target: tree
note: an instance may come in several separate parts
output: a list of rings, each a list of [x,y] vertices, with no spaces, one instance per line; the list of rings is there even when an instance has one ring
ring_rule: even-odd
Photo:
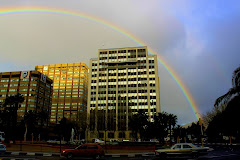
[[[214,106],[214,107],[218,112],[214,115],[209,124],[207,131],[208,136],[212,137],[213,141],[217,137],[222,138],[219,136],[232,136],[234,135],[239,137],[239,133],[240,131],[239,126],[235,124],[238,120],[237,116],[238,117],[240,101],[240,67],[239,67],[233,72],[232,79],[232,88],[230,88],[228,92],[222,96],[216,99]]]
[[[133,137],[137,139],[139,138],[143,139],[146,131],[149,124],[148,117],[144,112],[140,110],[137,114],[134,114],[131,118],[129,123],[129,127],[130,127],[133,133]],[[138,135],[139,133],[140,137],[138,137]]]
[[[223,103],[218,106],[215,106],[212,110],[207,112],[205,114],[204,113],[202,117],[204,124],[204,126],[207,128],[209,124],[217,114],[222,113],[225,109],[227,105]]]
[[[214,106],[215,106],[215,107],[220,105],[222,103],[229,103],[229,100],[230,102],[232,98],[239,95],[240,93],[240,67],[239,67],[233,72],[232,79],[232,88],[230,88],[228,92],[222,96],[216,99]]]
[[[191,139],[193,140],[195,138],[200,141],[201,139],[201,134],[202,136],[201,130],[201,126],[199,122],[199,121],[196,123],[192,123],[192,125],[187,128],[187,134],[190,135],[191,135]],[[203,128],[204,131],[204,126],[202,126]]]
[[[172,128],[174,128],[177,122],[177,116],[173,114],[169,114],[167,117],[168,123],[168,133],[170,133],[170,142],[172,145],[172,138],[171,140],[172,136]]]
[[[29,138],[31,134],[37,135],[36,134],[36,125],[38,125],[38,121],[39,117],[37,112],[32,110],[30,110],[24,115],[25,129],[24,138],[25,142],[27,138],[27,133],[31,133],[29,135]]]
[[[79,131],[77,129],[78,126],[76,122],[74,121],[72,121],[64,117],[63,117],[59,123],[59,124],[56,125],[55,130],[56,132],[59,136],[61,139],[62,137],[65,139],[63,140],[68,142],[70,140],[72,129],[75,129],[75,131]]]
[[[79,140],[81,139],[81,135],[85,135],[84,134],[87,128],[87,112],[82,112],[84,111],[78,113],[78,117],[76,121],[76,131],[78,131]]]
[[[17,117],[17,110],[22,106],[18,105],[23,102],[24,102],[24,97],[20,94],[19,93],[13,96],[10,96],[5,99],[3,106],[5,111],[9,113],[8,122],[8,129],[6,135],[6,139],[9,140],[8,138],[12,138],[12,139],[15,143],[15,135],[17,132],[16,133]]]
[[[173,136],[175,140],[178,140],[186,138],[187,134],[186,136],[186,128],[184,128],[179,125],[178,125],[174,128],[173,129]],[[178,143],[180,142],[175,141]]]
[[[240,107],[240,96],[235,96],[228,104],[226,108],[223,112],[219,112],[216,116],[214,116],[207,129],[207,133],[209,137],[212,141],[222,140],[222,136],[234,136],[240,140],[240,128],[237,124],[236,122],[240,121],[239,120],[238,118],[240,110],[239,105]]]
[[[41,126],[45,126],[43,125],[46,124],[48,125],[49,115],[47,112],[42,110],[43,111],[37,112],[37,114],[38,120]]]
[[[167,116],[168,118],[168,113],[164,112],[163,112],[156,114],[154,117],[153,128],[152,133],[154,136],[155,137],[162,143],[164,143],[164,138],[167,137],[168,133],[168,120]]]

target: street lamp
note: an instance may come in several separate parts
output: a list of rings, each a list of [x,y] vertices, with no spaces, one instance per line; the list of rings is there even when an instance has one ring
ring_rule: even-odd
[[[105,119],[104,117],[105,125],[105,150],[107,150],[106,142],[106,138],[107,126],[107,119],[106,121],[107,116],[106,114],[107,114],[105,109]],[[106,107],[106,109],[107,109],[107,108]]]
[[[203,127],[203,122],[201,118],[199,118],[199,124],[201,127],[201,138],[202,148],[203,146],[203,130],[202,125]],[[196,112],[195,113],[200,115],[201,117],[201,114],[197,112]]]

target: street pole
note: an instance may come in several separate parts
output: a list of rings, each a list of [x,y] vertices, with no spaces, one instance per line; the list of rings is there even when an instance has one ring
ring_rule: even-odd
[[[199,123],[201,127],[201,136],[202,134],[201,138],[202,146],[203,148],[203,135],[202,122],[200,117],[199,119]]]
[[[107,129],[105,127],[105,149],[107,152],[106,140],[106,133]]]
[[[61,152],[61,138],[62,138],[60,133],[60,154]]]

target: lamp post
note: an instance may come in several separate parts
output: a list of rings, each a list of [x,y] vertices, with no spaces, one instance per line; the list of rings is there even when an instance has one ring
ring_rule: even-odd
[[[202,148],[203,146],[203,130],[202,125],[203,127],[203,122],[201,118],[199,118],[199,124],[201,128],[201,138]],[[195,113],[200,115],[201,117],[201,114],[197,112],[196,112]]]
[[[201,138],[202,148],[203,146],[203,135],[202,122],[201,118],[199,118],[199,123],[201,127]]]
[[[107,134],[106,136],[107,130],[107,121],[106,117],[107,119],[106,111],[105,109],[105,114],[103,115],[105,115],[104,119],[105,131],[105,136],[104,134],[105,140],[105,149],[107,152],[106,140]],[[106,107],[106,109],[107,109],[107,108]]]

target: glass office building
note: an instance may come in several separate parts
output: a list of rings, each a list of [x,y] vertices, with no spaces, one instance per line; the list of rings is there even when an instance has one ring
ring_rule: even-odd
[[[157,55],[148,55],[147,47],[132,47],[130,48],[102,49],[98,50],[98,58],[90,60],[89,76],[88,97],[88,122],[89,130],[87,131],[88,139],[98,138],[109,141],[111,139],[131,139],[132,137],[131,129],[128,124],[132,115],[140,111],[144,112],[149,116],[149,120],[153,120],[154,113],[160,112],[160,97],[159,84]]]
[[[54,123],[58,123],[64,117],[74,121],[78,119],[80,112],[86,112],[87,110],[88,76],[88,66],[84,63],[68,63],[66,64],[57,64],[41,65],[35,66],[35,70],[39,71],[47,76],[53,80],[53,93],[50,122]]]
[[[39,112],[44,112],[49,115],[50,115],[50,111],[52,100],[52,80],[45,75],[37,71],[18,71],[16,72],[4,72],[0,73],[0,105],[3,104],[6,97],[13,96],[19,93],[20,94],[24,97],[24,102],[20,104],[21,106],[18,110],[18,117],[23,118],[27,111],[31,110]]]

